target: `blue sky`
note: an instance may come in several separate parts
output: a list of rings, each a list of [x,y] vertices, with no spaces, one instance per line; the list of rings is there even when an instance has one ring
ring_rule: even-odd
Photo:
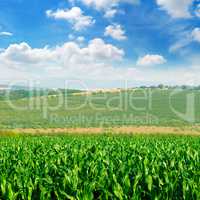
[[[88,87],[118,87],[124,81],[128,81],[131,86],[145,84],[157,84],[161,83],[170,84],[200,84],[198,77],[200,74],[200,0],[194,0],[78,0],[31,0],[0,0],[0,67],[1,73],[0,77],[2,81],[19,80],[42,80],[42,84],[53,86],[51,79],[56,83],[55,87],[60,85],[66,80],[73,80],[77,79],[87,83],[91,82]]]

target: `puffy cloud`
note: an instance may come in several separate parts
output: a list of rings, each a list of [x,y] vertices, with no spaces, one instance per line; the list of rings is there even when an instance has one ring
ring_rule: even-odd
[[[105,0],[81,0],[83,3],[89,6],[92,6],[96,8],[97,9],[106,9],[110,7],[114,7],[118,5],[120,4],[118,3],[137,3],[140,1],[136,0],[109,0],[111,1]]]
[[[191,15],[189,11],[189,9],[193,2],[193,0],[157,0],[158,7],[159,5],[161,9],[166,11],[168,14],[174,18],[187,18],[191,17]]]
[[[105,14],[104,16],[108,18],[114,17],[114,16],[117,12],[118,11],[117,9],[120,3],[121,3],[138,4],[140,0],[71,0],[71,2],[80,1],[86,5],[87,6],[95,8],[95,9],[100,11],[100,10],[105,12]]]
[[[45,47],[41,49],[34,48],[36,49],[32,49],[27,43],[23,42],[24,43],[16,44],[12,44],[6,49],[0,53],[0,60],[2,61],[6,61],[10,63],[23,64],[36,64],[40,63],[44,61],[48,61],[50,59],[52,60],[53,57],[55,57],[55,52],[52,51],[46,47]]]
[[[199,60],[200,56],[197,56],[196,64],[192,63],[189,67],[181,66],[178,68],[170,68],[167,70],[164,68],[139,68],[131,65],[120,67],[122,63],[118,62],[123,58],[124,51],[110,44],[105,43],[102,39],[96,38],[98,39],[91,40],[86,46],[81,48],[76,42],[68,42],[62,45],[52,48],[48,47],[40,48],[33,48],[26,43],[14,44],[5,49],[0,52],[0,76],[1,80],[12,81],[26,81],[37,80],[40,84],[44,83],[46,87],[50,85],[53,87],[64,87],[65,80],[66,81],[80,80],[80,86],[78,83],[78,87],[95,87],[101,86],[108,87],[124,87],[128,83],[130,87],[143,84],[150,85],[161,83],[166,84],[188,84],[192,83],[199,84],[200,82],[199,78],[200,72]],[[91,81],[89,86],[87,81]]]
[[[90,16],[85,16],[82,10],[78,7],[74,7],[69,10],[67,9],[59,9],[55,11],[49,10],[46,11],[46,15],[49,17],[53,17],[55,19],[61,19],[66,20],[73,25],[74,30],[79,31],[87,27],[92,26],[95,22],[95,20]]]
[[[129,71],[125,70],[123,73],[123,68],[119,69],[114,67],[114,65],[118,64],[120,65],[125,53],[122,49],[120,49],[113,45],[105,42],[101,38],[97,38],[88,42],[88,44],[83,46],[78,44],[77,40],[71,42],[67,42],[62,45],[56,46],[52,48],[48,47],[40,48],[33,48],[25,42],[22,43],[9,45],[8,48],[4,49],[0,52],[0,70],[7,71],[13,71],[13,73],[18,72],[17,74],[22,75],[28,80],[31,77],[41,77],[45,80],[49,78],[56,77],[59,81],[59,77],[65,80],[71,79],[71,77],[75,77],[81,79],[105,79],[106,76],[109,79],[119,79],[124,75],[128,75],[130,71],[134,72],[134,68],[129,69]],[[1,78],[9,79],[12,72],[8,72],[6,76],[2,77],[2,74],[0,74]]]
[[[122,59],[124,55],[124,51],[110,44],[106,44],[101,38],[97,38],[90,41],[87,46],[82,48],[75,42],[67,42],[61,46],[57,46],[54,48],[45,47],[43,48],[31,48],[28,44],[24,42],[19,44],[14,44],[10,45],[7,49],[2,50],[0,53],[0,61],[6,65],[27,69],[29,65],[37,67],[43,66],[43,68],[51,66],[55,66],[59,68],[65,68],[88,65],[97,65],[103,63],[112,62],[118,61]],[[77,39],[83,41],[84,38],[81,37]]]
[[[145,57],[140,57],[137,62],[137,65],[142,66],[146,66],[159,65],[163,64],[167,62],[165,58],[163,56],[159,55],[148,55],[150,54],[143,56]]]
[[[104,17],[107,18],[111,18],[115,16],[117,12],[117,9],[109,9],[105,11]]]
[[[109,36],[113,38],[113,39],[120,40],[124,40],[128,38],[125,36],[125,32],[122,28],[121,25],[117,24],[113,24],[115,25],[110,25],[106,27],[104,35],[107,36]]]
[[[124,51],[122,49],[118,49],[118,48],[110,44],[105,44],[105,42],[101,39],[98,38],[93,40],[89,43],[88,48],[83,49],[83,50],[86,54],[87,55],[92,57],[98,60],[99,59],[106,59],[121,60],[124,55]]]
[[[14,35],[10,32],[0,32],[0,36],[11,36]]]

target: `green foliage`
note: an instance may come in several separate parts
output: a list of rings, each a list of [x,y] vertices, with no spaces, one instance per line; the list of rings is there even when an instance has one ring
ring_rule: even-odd
[[[69,200],[111,199],[200,199],[200,192],[199,188],[200,182],[200,138],[190,137],[153,136],[149,137],[137,136],[70,136],[65,136],[61,137],[0,137],[0,199],[4,200],[11,199],[71,199]]]
[[[46,95],[49,96],[56,95],[59,93],[66,94],[70,95],[74,93],[81,92],[80,90],[76,90],[70,89],[66,90],[62,89],[55,90],[47,89],[34,89],[30,90],[26,89],[19,89],[15,90],[4,90],[0,91],[0,101],[3,100],[5,101],[9,99],[8,98],[12,100],[17,100],[26,98],[30,98],[38,96],[41,97]]]

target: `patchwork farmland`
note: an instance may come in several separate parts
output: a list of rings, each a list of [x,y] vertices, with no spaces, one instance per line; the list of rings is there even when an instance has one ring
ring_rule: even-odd
[[[181,90],[139,89],[123,91],[86,93],[81,91],[69,93],[63,92],[34,95],[15,95],[8,99],[4,96],[0,102],[0,124],[1,128],[0,147],[1,166],[0,179],[0,199],[85,199],[188,199],[200,199],[200,193],[199,187],[200,181],[200,153],[199,149],[200,141],[200,131],[199,90]]]

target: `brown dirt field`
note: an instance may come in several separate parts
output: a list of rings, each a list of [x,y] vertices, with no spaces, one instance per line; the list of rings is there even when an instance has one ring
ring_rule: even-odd
[[[188,127],[166,127],[146,126],[122,126],[124,127],[104,128],[59,128],[39,129],[17,129],[9,130],[15,133],[23,134],[28,133],[26,134],[39,135],[45,135],[74,134],[103,134],[107,133],[118,134],[131,134],[135,135],[139,134],[144,135],[151,135],[155,134],[164,135],[189,135],[200,136],[200,127],[196,126]]]

